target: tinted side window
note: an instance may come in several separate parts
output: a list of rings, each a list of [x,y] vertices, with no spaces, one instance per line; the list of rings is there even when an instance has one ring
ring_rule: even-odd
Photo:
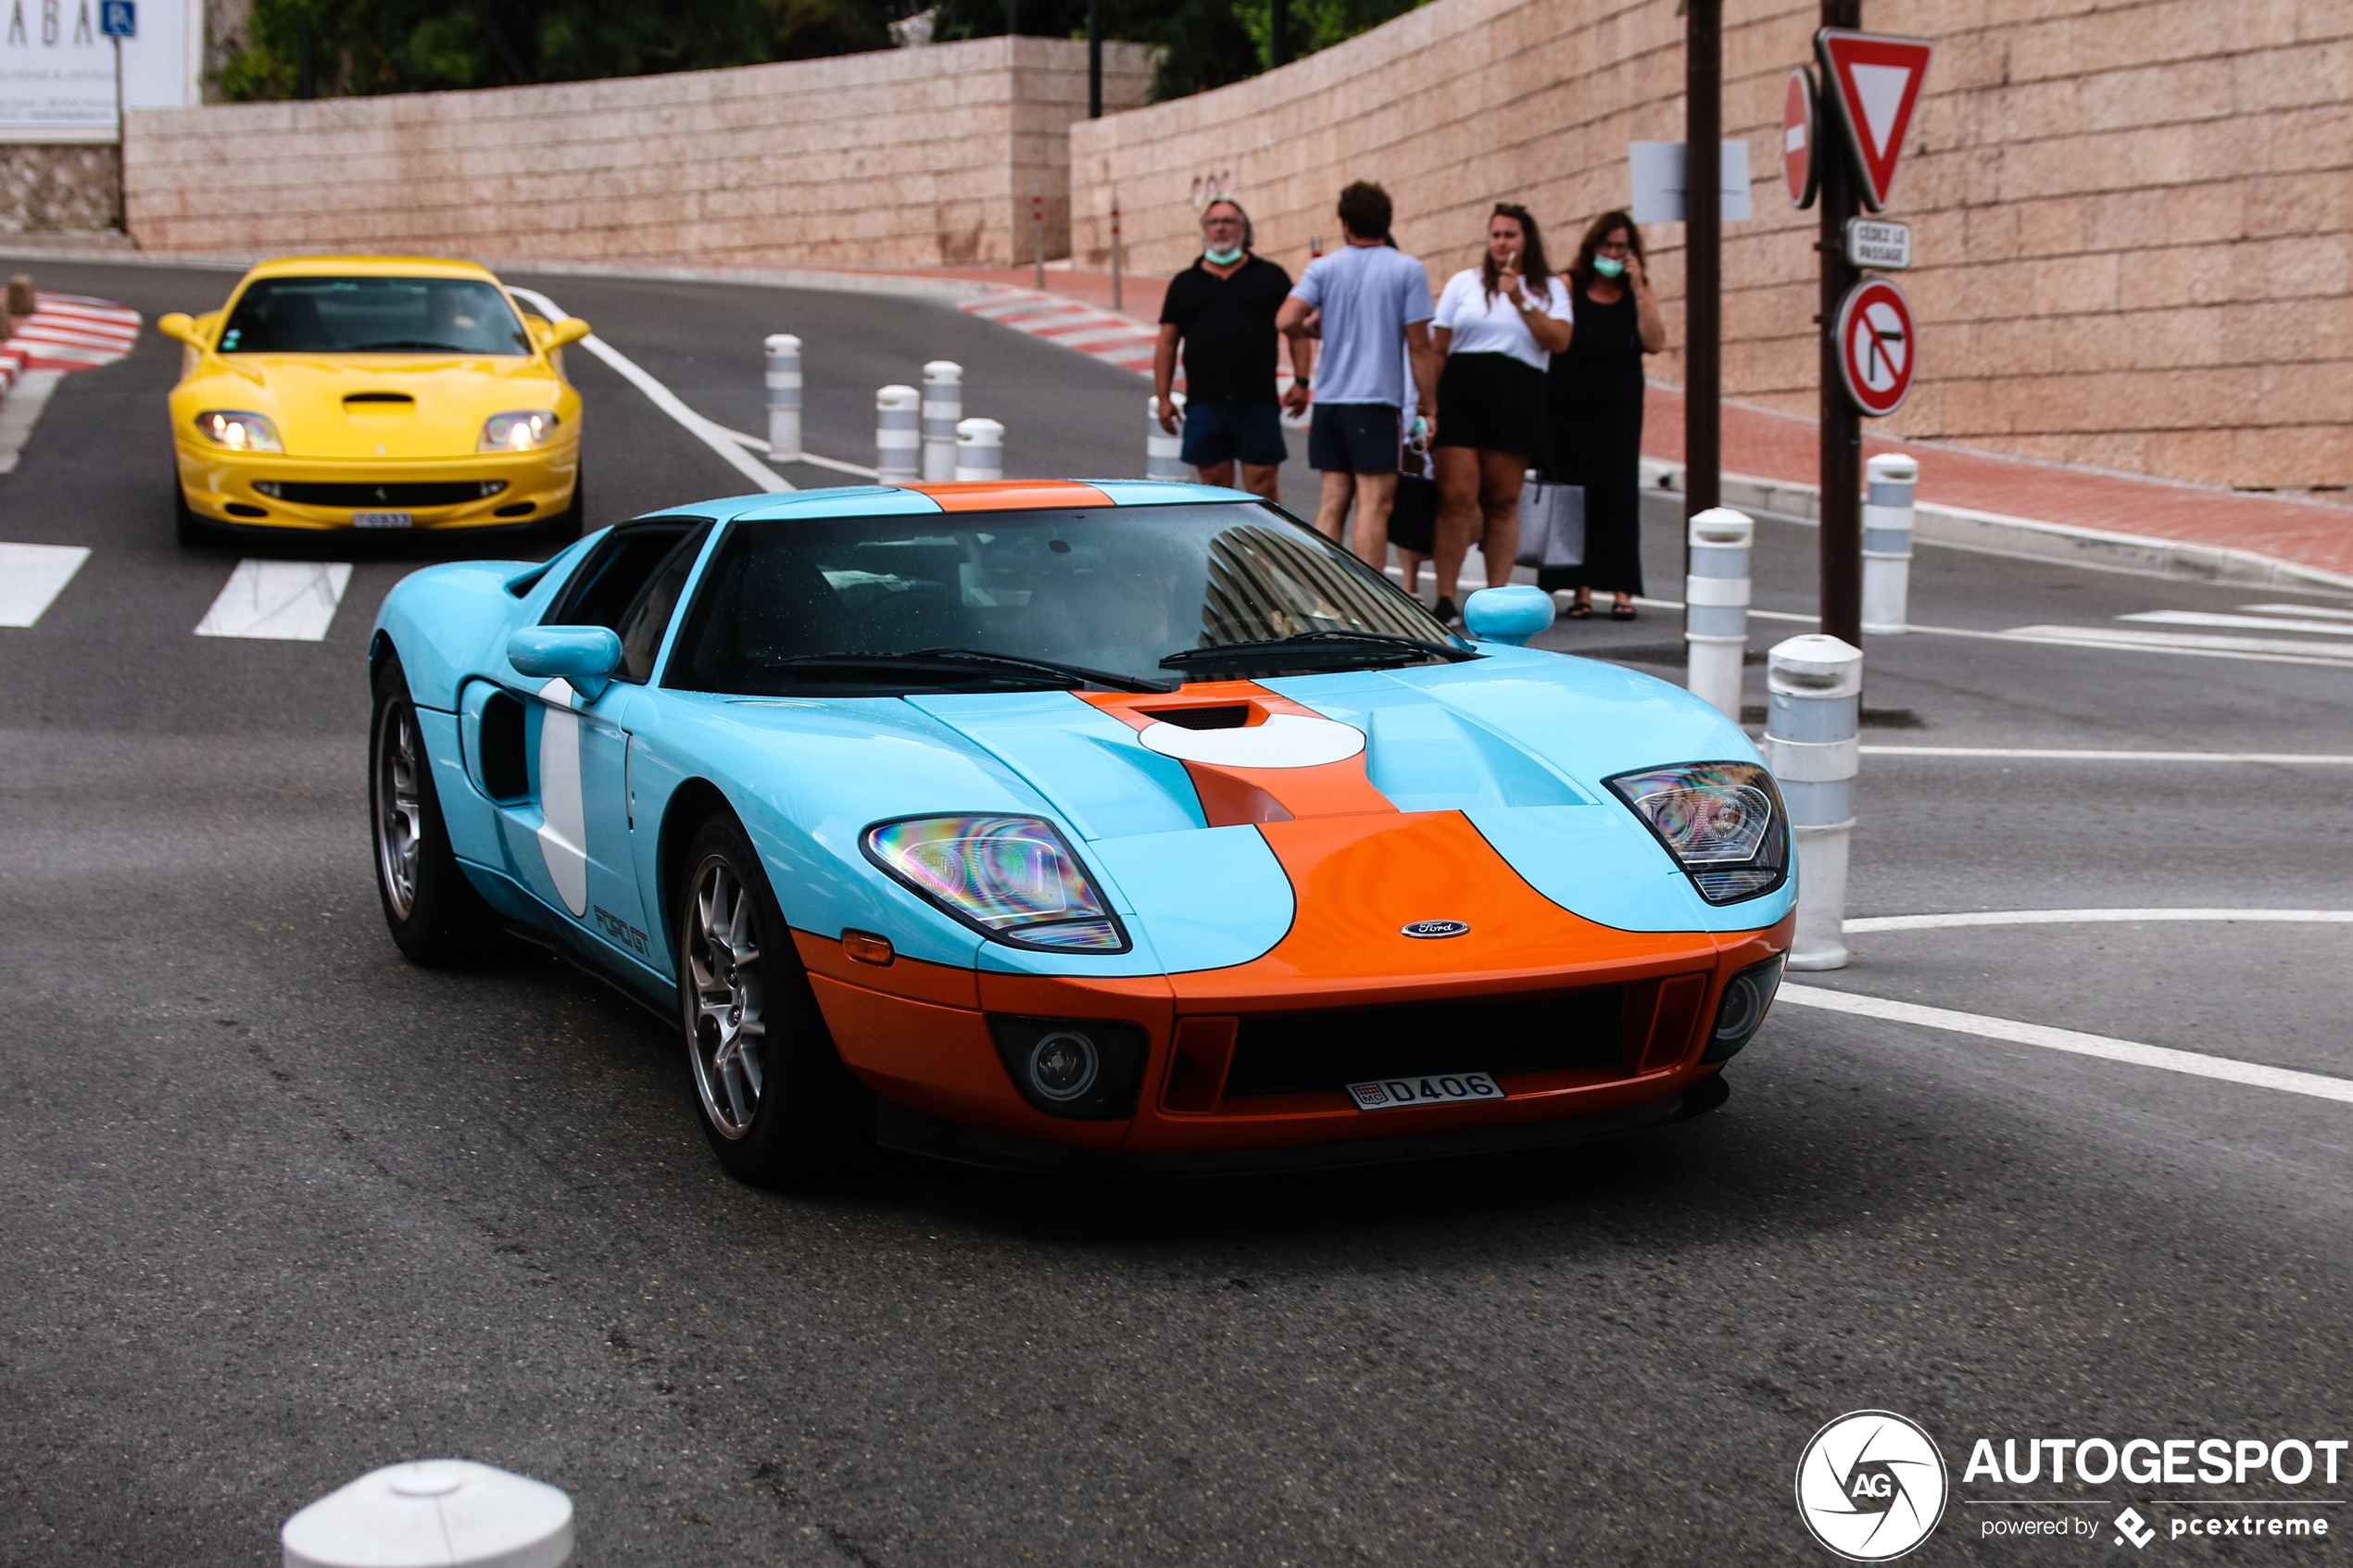
[[[702,527],[700,520],[681,519],[617,527],[582,564],[547,612],[545,623],[554,625],[601,625],[619,633],[632,606],[682,539]]]
[[[651,679],[653,662],[704,539],[705,530],[698,527],[678,542],[636,597],[619,629],[623,647],[623,663],[616,678],[641,684]]]

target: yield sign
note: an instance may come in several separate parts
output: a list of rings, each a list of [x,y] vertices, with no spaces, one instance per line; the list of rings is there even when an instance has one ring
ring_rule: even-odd
[[[1883,209],[1933,49],[1928,41],[1825,29],[1815,35],[1827,80],[1824,96],[1835,102],[1857,159],[1866,204],[1873,210]]]
[[[1865,415],[1881,418],[1897,410],[1909,392],[1916,364],[1916,330],[1907,299],[1893,283],[1881,279],[1868,279],[1852,289],[1839,307],[1834,328],[1843,379],[1855,406]]]

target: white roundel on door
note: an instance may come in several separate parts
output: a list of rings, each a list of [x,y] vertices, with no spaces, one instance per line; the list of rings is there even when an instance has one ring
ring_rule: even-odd
[[[543,821],[537,834],[547,869],[558,893],[573,916],[585,917],[587,908],[587,865],[579,718],[570,708],[573,691],[568,681],[559,678],[549,681],[538,694],[546,701],[539,750],[540,800]]]

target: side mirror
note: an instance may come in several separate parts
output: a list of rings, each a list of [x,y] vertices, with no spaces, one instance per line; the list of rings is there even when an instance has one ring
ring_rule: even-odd
[[[588,321],[576,317],[568,317],[551,326],[547,345],[551,351],[591,335],[593,329]]]
[[[607,627],[572,625],[526,627],[511,633],[506,650],[509,662],[522,675],[537,678],[562,678],[569,682],[585,701],[595,702],[610,685],[612,673],[623,662],[623,646],[617,634]]]
[[[199,349],[205,347],[192,317],[184,312],[170,312],[156,320],[156,328],[160,333]]]
[[[1504,587],[1479,590],[1467,596],[1463,605],[1464,624],[1477,641],[1521,646],[1554,624],[1556,613],[1551,593],[1530,584],[1516,584]]]

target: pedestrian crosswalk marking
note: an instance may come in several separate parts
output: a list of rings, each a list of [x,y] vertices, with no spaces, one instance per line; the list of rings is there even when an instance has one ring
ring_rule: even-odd
[[[2339,636],[2353,636],[2353,618],[2342,622],[2306,619],[2170,609],[2126,614],[2118,618],[2123,621],[2216,628],[2281,631]]]
[[[320,642],[325,636],[352,573],[347,562],[305,562],[247,558],[240,561],[195,633],[202,636]]]
[[[34,625],[80,569],[90,554],[88,548],[50,545],[0,544],[0,627],[29,628]]]

